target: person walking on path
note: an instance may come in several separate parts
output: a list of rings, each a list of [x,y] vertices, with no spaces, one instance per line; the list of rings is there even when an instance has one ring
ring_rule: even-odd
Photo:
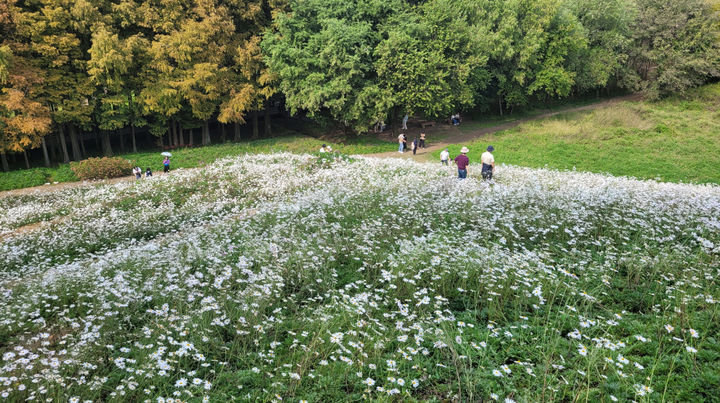
[[[407,150],[408,149],[407,138],[405,134],[402,134],[403,144],[403,150]]]
[[[420,135],[419,146],[422,148],[426,148],[425,139],[426,141],[426,135],[423,131]]]
[[[449,165],[449,153],[446,147],[440,154],[441,164],[447,166]]]
[[[419,141],[417,137],[416,136],[412,143],[412,147],[413,155],[416,155],[416,153],[419,147]]]
[[[138,166],[137,166],[133,168],[133,172],[136,176],[136,179],[141,179],[142,177],[142,171],[140,167]]]
[[[462,147],[461,154],[456,157],[454,161],[458,168],[458,178],[463,179],[467,178],[467,168],[469,164],[469,159],[466,155],[469,151],[467,147]]]
[[[399,134],[398,136],[398,140],[399,146],[398,151],[399,153],[403,153],[404,149],[404,136],[403,134]]]
[[[170,169],[170,157],[166,156],[165,155],[165,159],[163,161],[163,171],[164,173],[168,173]]]
[[[407,124],[409,117],[407,114],[405,114],[402,120],[402,128],[403,130],[407,130]]]
[[[487,147],[487,151],[481,155],[482,168],[481,173],[483,179],[487,180],[491,180],[494,172],[495,166],[495,162],[494,157],[492,153],[494,151],[494,147],[491,145]]]

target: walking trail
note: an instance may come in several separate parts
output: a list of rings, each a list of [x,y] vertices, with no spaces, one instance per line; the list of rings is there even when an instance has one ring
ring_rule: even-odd
[[[381,158],[411,158],[417,161],[424,162],[429,161],[432,153],[454,144],[464,144],[486,135],[516,127],[527,122],[545,119],[559,114],[573,112],[588,111],[609,106],[624,101],[640,100],[640,95],[630,95],[614,98],[604,101],[583,106],[545,112],[541,114],[488,127],[481,127],[474,130],[463,131],[462,128],[474,122],[466,122],[459,126],[450,126],[439,123],[436,127],[426,131],[428,138],[429,147],[419,150],[416,156],[407,151],[401,154],[397,152],[397,139],[391,135],[386,139],[394,142],[393,151],[373,154],[366,154],[365,156]],[[4,191],[0,191],[0,198],[9,196],[46,193],[74,187],[114,183],[135,179],[134,175],[126,177],[94,181],[70,182]],[[408,140],[412,141],[414,135],[419,135],[421,129],[413,128],[404,132],[408,136]],[[432,137],[441,135],[441,140],[434,142]]]
[[[531,121],[541,120],[561,114],[574,112],[589,111],[613,105],[625,101],[636,101],[642,99],[639,94],[617,97],[604,101],[587,105],[546,112],[526,118],[519,119],[493,126],[484,127],[468,131],[462,131],[460,126],[449,126],[440,124],[440,129],[426,130],[428,147],[418,150],[415,156],[410,150],[400,154],[397,150],[397,137],[390,139],[395,142],[394,151],[364,155],[366,156],[382,158],[409,158],[423,162],[430,161],[432,153],[443,149],[451,145],[464,145],[483,136],[510,129]],[[419,135],[421,130],[414,128],[403,131],[408,138],[408,144],[412,141],[415,135]],[[432,139],[433,133],[442,134],[441,139],[436,142]],[[462,125],[472,124],[472,122],[467,122]]]

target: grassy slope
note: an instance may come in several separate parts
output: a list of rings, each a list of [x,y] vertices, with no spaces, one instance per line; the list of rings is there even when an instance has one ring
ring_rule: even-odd
[[[471,161],[477,161],[488,144],[495,145],[496,162],[533,167],[545,167],[609,173],[648,179],[658,178],[664,181],[710,183],[720,183],[720,84],[713,84],[696,90],[685,98],[673,98],[658,102],[627,102],[594,111],[562,114],[555,117],[525,124],[513,129],[487,136],[482,139],[469,144]],[[452,155],[456,154],[462,145],[449,148]]]
[[[296,135],[237,143],[229,143],[202,147],[173,150],[172,168],[191,168],[210,163],[221,157],[240,155],[248,153],[263,153],[279,151],[285,151],[301,153],[317,152],[324,141],[305,136]],[[38,168],[0,173],[0,191],[43,185],[47,182],[69,182],[78,180],[67,163],[53,168]],[[331,144],[334,150],[347,154],[366,154],[387,151],[389,143],[373,138],[366,137],[349,141],[344,144]],[[162,158],[159,151],[124,154],[120,155],[134,162],[144,169],[150,167],[154,170],[162,170]]]

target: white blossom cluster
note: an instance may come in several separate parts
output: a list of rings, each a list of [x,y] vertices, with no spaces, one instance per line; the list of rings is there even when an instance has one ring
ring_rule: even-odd
[[[719,345],[706,331],[718,313],[720,261],[720,187],[662,183],[582,173],[500,167],[494,183],[473,179],[457,180],[451,168],[405,161],[284,154],[270,154],[224,159],[203,170],[182,170],[148,180],[1,198],[0,228],[0,396],[12,400],[129,401],[248,400],[335,401],[340,399],[439,400],[563,400],[586,392],[591,399],[634,399],[657,395],[674,369],[665,367],[668,355],[701,369],[717,368]],[[702,372],[685,370],[684,376],[699,380]],[[686,395],[702,401],[702,393],[689,389]]]

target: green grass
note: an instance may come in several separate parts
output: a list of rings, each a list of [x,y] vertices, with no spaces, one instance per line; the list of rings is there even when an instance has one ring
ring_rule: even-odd
[[[559,169],[570,169],[676,182],[720,183],[720,83],[698,88],[686,97],[676,97],[657,102],[625,102],[593,111],[560,114],[554,117],[520,125],[516,128],[486,136],[469,144],[471,161],[478,161],[481,154],[490,143],[495,147],[496,162],[532,167],[547,167]],[[455,155],[463,145],[459,144],[450,148],[451,154]]]
[[[328,144],[332,146],[334,151],[349,155],[375,153],[388,151],[390,145],[394,144],[374,138],[366,137],[358,137],[347,141],[343,144],[331,143],[307,136],[295,135],[289,136],[235,143],[218,144],[205,147],[187,148],[172,150],[171,168],[192,168],[209,164],[220,158],[251,153],[268,153],[282,151],[298,153],[313,153],[318,151],[322,144]],[[61,164],[57,167],[51,168],[36,168],[0,173],[0,191],[38,186],[48,183],[55,183],[70,182],[79,180],[71,170],[68,164]],[[118,155],[132,161],[143,169],[150,167],[153,171],[162,170],[162,158],[159,151],[122,154]]]

